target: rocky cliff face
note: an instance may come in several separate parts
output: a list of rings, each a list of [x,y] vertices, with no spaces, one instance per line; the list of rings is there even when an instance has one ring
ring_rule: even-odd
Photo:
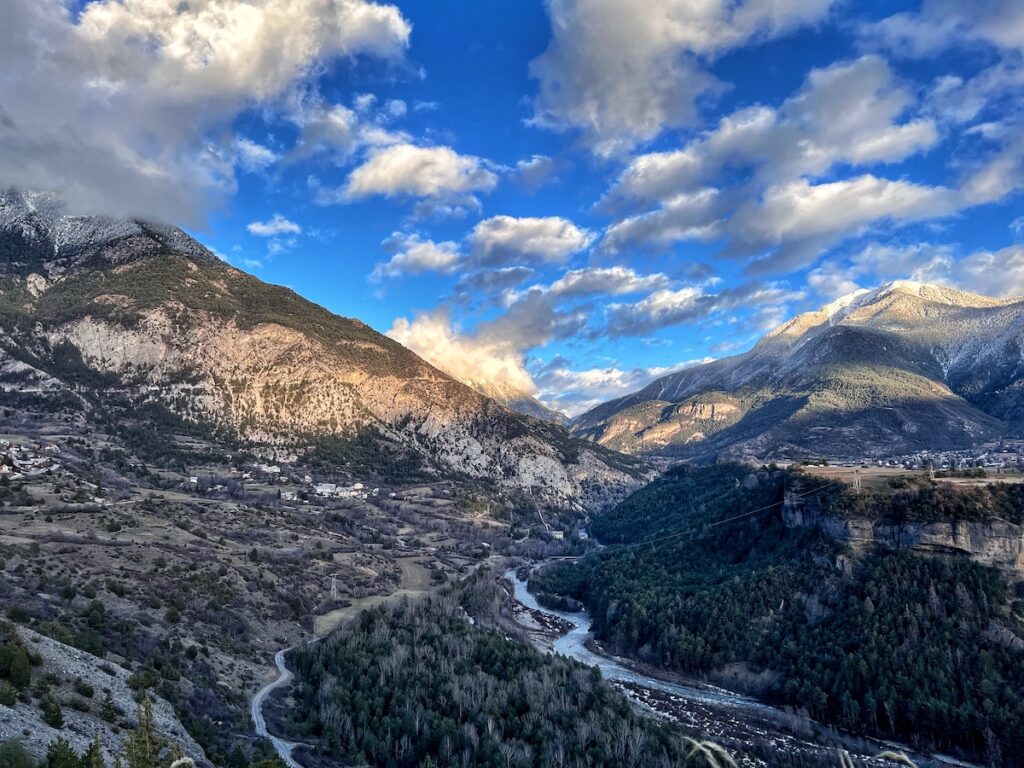
[[[1024,375],[1024,299],[995,299],[924,284],[901,282],[850,295],[818,311],[798,316],[766,335],[751,351],[665,376],[638,392],[600,406],[574,420],[573,432],[606,446],[633,453],[663,452],[686,457],[765,458],[820,455],[847,458],[901,454],[927,448],[946,449],[970,446],[987,439],[1019,432],[1024,425],[1020,404]]]
[[[402,346],[356,320],[336,316],[283,288],[268,285],[227,265],[182,232],[143,224],[68,216],[51,199],[9,193],[0,197],[0,325],[8,369],[28,366],[34,377],[59,382],[78,395],[101,400],[112,387],[135,403],[158,402],[184,418],[256,444],[297,447],[323,437],[347,437],[366,428],[424,458],[437,471],[493,482],[507,489],[526,492],[546,505],[603,505],[635,487],[644,470],[639,463],[573,438],[559,425],[515,413],[439,371]],[[10,386],[23,386],[23,371]]]
[[[911,550],[926,554],[966,556],[982,564],[1010,569],[1024,574],[1024,526],[1001,520],[946,520],[931,522],[896,522],[889,520],[836,516],[815,500],[800,496],[796,487],[786,492],[782,514],[785,524],[790,527],[816,527],[831,539],[850,546],[855,551],[867,551],[877,547],[890,550]]]

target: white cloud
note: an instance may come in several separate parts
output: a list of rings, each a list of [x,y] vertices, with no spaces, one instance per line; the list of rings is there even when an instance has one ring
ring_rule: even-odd
[[[235,140],[236,162],[243,171],[253,173],[265,170],[280,159],[280,155],[271,149],[244,137],[240,137]]]
[[[910,56],[932,56],[947,48],[967,42],[984,42],[1001,49],[1024,51],[1024,7],[1016,0],[974,0],[968,4],[954,0],[925,0],[919,12],[906,12],[895,14],[864,28],[865,37],[881,44],[895,55]]]
[[[464,335],[454,328],[448,315],[443,310],[418,315],[411,321],[405,318],[397,318],[386,334],[453,377],[468,384],[484,384],[499,383],[514,387],[528,394],[533,394],[536,390],[531,377],[524,367],[522,352],[508,341],[495,338]]]
[[[518,161],[515,167],[516,177],[521,185],[529,191],[535,191],[545,185],[555,173],[556,163],[551,157],[536,154],[527,159]]]
[[[669,282],[667,276],[660,273],[641,275],[631,268],[622,266],[606,267],[591,267],[568,271],[548,287],[551,292],[563,296],[579,296],[595,294],[605,296],[644,292],[662,288]]]
[[[270,240],[267,245],[267,251],[270,256],[275,256],[283,254],[293,250],[297,246],[298,242],[297,238],[293,237],[277,237]]]
[[[451,241],[437,242],[427,239],[422,239],[416,234],[395,233],[383,244],[387,248],[395,251],[389,261],[376,264],[370,276],[372,281],[379,281],[385,278],[393,278],[411,274],[420,274],[428,271],[446,273],[451,273],[459,264],[461,256],[458,244]]]
[[[286,218],[279,213],[275,213],[269,220],[261,222],[256,220],[247,225],[247,230],[252,234],[261,237],[274,237],[289,234],[300,234],[302,231],[300,225]]]
[[[763,106],[746,107],[722,118],[716,127],[677,150],[644,154],[632,160],[600,203],[609,212],[630,211],[655,205],[653,209],[625,216],[608,228],[601,245],[602,251],[616,253],[642,247],[662,249],[682,240],[726,240],[727,251],[756,256],[779,247],[784,255],[778,266],[791,266],[816,256],[823,248],[859,228],[880,220],[901,221],[948,213],[953,207],[953,192],[865,175],[818,185],[812,182],[840,165],[855,166],[897,162],[934,145],[940,136],[935,122],[927,118],[905,119],[915,100],[896,80],[886,62],[873,55],[810,72],[803,87],[776,109]],[[725,177],[729,185],[717,187]]]
[[[551,263],[563,263],[572,255],[588,247],[593,239],[593,235],[564,218],[554,216],[541,218],[528,217],[518,218],[503,215],[493,217],[478,223],[468,238],[475,261],[480,264],[493,265],[509,260],[533,260]]]
[[[961,255],[956,247],[946,244],[916,243],[907,244],[871,243],[849,257],[836,256],[826,260],[808,275],[808,286],[829,300],[861,288],[872,288],[893,280],[904,279],[941,284],[985,295],[1003,297],[1024,295],[1024,247],[1017,245],[994,251],[983,250]]]
[[[497,184],[497,177],[480,157],[459,154],[449,147],[421,147],[410,144],[396,144],[373,152],[365,163],[353,170],[341,194],[342,199],[353,200],[378,195],[387,197],[404,196],[427,198],[441,198],[491,190]]]
[[[777,286],[752,282],[711,294],[699,286],[687,286],[677,289],[662,289],[655,291],[638,302],[627,304],[612,304],[607,308],[608,321],[603,333],[612,336],[631,336],[647,334],[669,326],[693,322],[724,311],[740,308],[756,308],[765,305],[778,306],[803,298],[803,294]]]
[[[539,92],[534,101],[535,123],[556,129],[580,129],[586,142],[598,153],[607,155],[627,150],[658,135],[664,128],[694,122],[697,98],[715,88],[718,81],[704,68],[710,58],[753,39],[767,39],[826,17],[832,0],[708,0],[698,3],[687,0],[548,0],[553,35],[547,50],[531,63],[531,73],[539,82]]]
[[[977,251],[961,258],[938,257],[915,272],[911,278],[923,281],[940,282],[985,295],[1001,297],[1024,296],[1024,247],[1017,245],[994,251]]]
[[[676,242],[686,240],[710,240],[720,236],[720,220],[727,212],[728,201],[724,199],[718,189],[707,187],[691,192],[682,192],[667,200],[658,209],[622,219],[607,228],[600,244],[600,251],[615,254],[639,247],[664,248]]]
[[[959,204],[957,193],[947,188],[923,186],[906,181],[891,181],[868,174],[846,180],[814,185],[805,180],[797,180],[765,190],[762,202],[745,204],[730,221],[734,250],[758,255],[770,251],[756,266],[776,269],[797,266],[808,262],[847,233],[881,221],[900,222],[920,220],[951,213]]]
[[[142,0],[93,0],[73,15],[62,0],[9,0],[4,7],[4,22],[0,30],[0,185],[56,191],[78,210],[197,224],[212,198],[234,191],[230,126],[236,115],[255,105],[274,105],[287,90],[314,77],[326,63],[341,58],[370,55],[393,62],[403,57],[411,29],[396,7],[359,0],[268,0],[259,4],[237,0],[199,0],[177,3]]]

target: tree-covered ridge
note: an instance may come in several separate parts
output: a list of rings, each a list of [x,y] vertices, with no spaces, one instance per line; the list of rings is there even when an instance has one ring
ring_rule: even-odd
[[[827,497],[827,507],[830,514],[845,518],[861,518],[899,522],[975,521],[984,522],[998,519],[1017,524],[1024,524],[1024,484],[1012,483],[994,483],[977,486],[956,486],[948,483],[910,482],[902,481],[889,488],[856,492],[847,486]]]
[[[781,673],[769,696],[775,700],[805,708],[812,716],[857,731],[915,739],[923,745],[944,750],[965,749],[998,765],[1024,765],[1024,653],[1009,642],[1013,634],[1001,637],[997,628],[1024,636],[1018,616],[1023,604],[999,571],[964,560],[940,560],[905,553],[869,557],[826,606],[826,615],[814,616],[798,601],[783,612],[753,656],[756,663]]]
[[[668,766],[685,764],[684,743],[667,729],[636,714],[624,698],[605,683],[598,672],[566,658],[542,654],[469,616],[486,621],[492,608],[493,582],[479,581],[468,599],[450,593],[417,603],[403,603],[368,610],[321,642],[292,654],[290,661],[297,674],[290,728],[294,737],[313,741],[328,761],[389,767],[450,765],[469,766]]]
[[[914,741],[923,748],[939,748],[987,758],[997,765],[1024,765],[1024,702],[1019,695],[1024,678],[1022,594],[1001,571],[959,559],[941,560],[905,553],[874,553],[858,560],[811,528],[789,529],[782,520],[782,505],[770,501],[787,488],[819,503],[825,513],[895,519],[1017,519],[1022,490],[1014,485],[964,489],[926,483],[858,495],[803,474],[761,471],[755,486],[750,469],[727,466],[676,470],[597,519],[591,530],[609,546],[575,563],[560,563],[533,574],[531,590],[579,599],[590,611],[596,635],[610,649],[672,670],[700,674],[745,669],[752,689],[772,700],[856,731]],[[762,510],[724,526],[708,527],[708,523],[758,509]],[[697,531],[670,539],[674,531]]]
[[[670,469],[661,477],[631,495],[611,510],[594,521],[590,529],[601,541],[609,544],[645,541],[666,533],[670,534],[719,519],[724,514],[740,514],[782,500],[784,473],[777,471],[763,473],[761,482],[750,483],[751,471],[748,466],[737,464],[719,464],[701,468],[683,465]]]

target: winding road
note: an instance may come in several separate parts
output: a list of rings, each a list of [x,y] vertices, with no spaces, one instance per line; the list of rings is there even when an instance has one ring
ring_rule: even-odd
[[[287,686],[293,678],[293,674],[288,670],[285,661],[285,654],[290,648],[278,650],[274,658],[279,674],[278,678],[267,685],[256,694],[251,703],[251,716],[255,732],[259,736],[269,739],[278,754],[289,768],[304,768],[291,755],[297,744],[279,738],[268,733],[266,724],[262,711],[264,701],[271,692],[280,687]]]

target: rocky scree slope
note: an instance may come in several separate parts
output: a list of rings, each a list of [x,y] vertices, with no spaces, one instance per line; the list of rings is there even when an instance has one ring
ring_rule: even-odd
[[[0,326],[6,387],[74,395],[86,409],[114,393],[135,403],[157,403],[189,421],[258,445],[300,447],[315,440],[366,433],[416,454],[435,472],[494,482],[550,505],[598,507],[634,487],[644,471],[639,462],[571,437],[561,426],[514,413],[441,372],[405,348],[357,320],[337,316],[282,287],[269,285],[228,265],[180,230],[138,222],[69,215],[53,197],[10,192],[0,195]]]
[[[774,458],[815,455],[843,458],[895,455],[923,449],[957,449],[999,436],[1020,433],[1024,421],[1024,298],[997,299],[905,280],[847,296],[817,311],[800,315],[770,332],[749,352],[664,376],[636,393],[601,405],[573,421],[572,432],[605,446],[630,453],[663,452],[696,458]]]

